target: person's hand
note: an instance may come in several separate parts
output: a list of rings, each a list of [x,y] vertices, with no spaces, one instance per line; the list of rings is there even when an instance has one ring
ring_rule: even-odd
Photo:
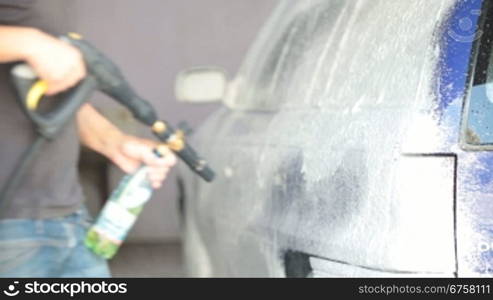
[[[31,66],[40,78],[46,81],[48,86],[47,95],[53,95],[72,87],[85,77],[86,73],[85,63],[79,50],[66,42],[40,31],[34,31],[28,43],[29,47],[26,51],[25,58],[26,62]]]
[[[127,173],[133,173],[143,163],[150,167],[149,172],[149,179],[155,189],[160,188],[163,182],[166,178],[169,171],[176,163],[176,157],[170,150],[164,147],[165,151],[162,158],[159,158],[152,152],[155,147],[157,147],[157,143],[151,140],[142,139],[131,136],[123,136],[113,152],[110,158],[114,163]]]
[[[149,178],[154,188],[159,188],[166,177],[171,167],[176,164],[176,156],[168,149],[163,146],[163,158],[159,158],[152,152],[158,145],[157,141],[130,136],[123,133],[103,116],[90,104],[84,104],[79,111],[77,115],[77,121],[79,134],[82,144],[106,157],[127,173],[133,173],[143,163],[150,166]]]

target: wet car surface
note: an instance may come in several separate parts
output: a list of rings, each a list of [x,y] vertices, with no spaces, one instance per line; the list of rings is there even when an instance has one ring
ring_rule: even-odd
[[[194,136],[194,142],[218,173],[216,181],[210,185],[186,172],[181,173],[183,189],[185,253],[190,274],[197,276],[270,276],[307,277],[330,276],[466,276],[491,274],[493,222],[493,90],[490,85],[492,71],[493,10],[489,4],[480,0],[462,1],[309,0],[295,3],[281,2],[252,47],[240,71],[231,83],[224,106],[210,117]]]

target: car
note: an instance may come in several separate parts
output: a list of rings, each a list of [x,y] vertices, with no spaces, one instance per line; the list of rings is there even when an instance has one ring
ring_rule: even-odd
[[[490,1],[472,0],[397,0],[308,0],[296,2],[281,1],[252,46],[239,72],[229,81],[219,68],[201,67],[182,72],[175,83],[178,100],[196,103],[221,99],[223,104],[195,133],[192,142],[218,173],[215,181],[208,184],[184,169],[180,174],[181,198],[183,207],[184,249],[188,270],[191,276],[216,277],[448,277],[491,276],[493,272],[493,53],[493,6]]]

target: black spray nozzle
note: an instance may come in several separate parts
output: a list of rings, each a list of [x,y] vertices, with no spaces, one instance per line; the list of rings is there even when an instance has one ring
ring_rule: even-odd
[[[207,182],[211,182],[214,180],[215,174],[211,168],[207,164],[207,162],[199,157],[192,148],[187,145],[182,151],[176,153],[190,168]]]
[[[155,136],[167,146],[198,175],[208,182],[213,181],[215,175],[212,169],[208,166],[207,162],[198,155],[185,141],[185,134],[180,130],[176,130],[164,121],[157,121],[152,128]]]

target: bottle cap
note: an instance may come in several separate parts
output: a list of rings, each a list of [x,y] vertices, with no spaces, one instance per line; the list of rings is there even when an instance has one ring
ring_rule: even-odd
[[[166,152],[169,151],[167,146],[163,144],[161,144],[157,146],[153,151],[154,154],[159,157],[162,158],[164,157]]]

